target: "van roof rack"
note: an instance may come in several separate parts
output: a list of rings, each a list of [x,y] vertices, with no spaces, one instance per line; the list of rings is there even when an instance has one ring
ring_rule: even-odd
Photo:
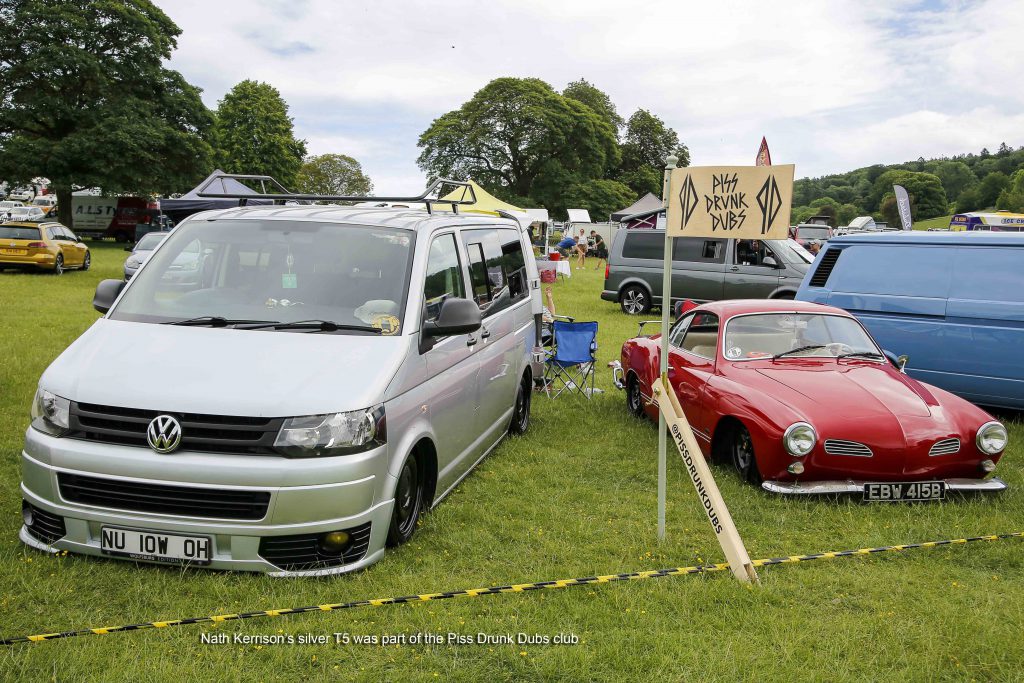
[[[246,206],[247,200],[256,199],[273,200],[275,204],[296,201],[300,202],[313,201],[390,202],[424,203],[428,212],[432,214],[434,204],[450,205],[453,212],[458,213],[458,206],[476,204],[475,191],[469,182],[440,179],[433,181],[422,194],[415,196],[385,197],[381,196],[301,194],[290,192],[279,182],[270,175],[235,174],[223,173],[211,176],[199,189],[196,195],[203,198],[224,199],[239,199],[239,206]],[[241,192],[231,189],[226,181],[235,181],[231,185],[249,187],[242,181],[259,182],[261,192]],[[442,189],[447,187],[462,188],[463,192],[460,199],[441,199]],[[219,182],[221,192],[210,191],[210,187]],[[269,185],[271,192],[267,191]]]

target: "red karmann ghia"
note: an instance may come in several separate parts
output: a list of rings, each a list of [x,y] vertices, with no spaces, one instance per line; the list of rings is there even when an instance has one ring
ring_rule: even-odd
[[[985,411],[952,394],[909,377],[896,366],[895,357],[882,351],[855,317],[837,308],[796,301],[735,300],[705,304],[683,315],[671,328],[669,378],[705,456],[732,463],[744,478],[772,492],[788,494],[862,493],[866,500],[915,500],[943,498],[947,490],[992,492],[1006,489],[1004,481],[990,476],[1007,443],[1006,429]],[[613,363],[616,385],[626,390],[628,409],[635,415],[657,419],[658,407],[651,403],[651,387],[658,374],[661,335],[632,337],[623,344],[620,363]]]

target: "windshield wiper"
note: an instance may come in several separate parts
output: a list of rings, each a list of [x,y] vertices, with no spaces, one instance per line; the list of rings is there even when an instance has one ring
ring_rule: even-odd
[[[808,350],[822,348],[826,348],[826,345],[818,344],[816,345],[808,345],[799,347],[773,355],[772,358],[774,360],[792,354]]]
[[[861,351],[857,352],[853,352],[838,355],[837,358],[865,357],[872,358],[882,359],[886,358],[883,355],[876,352],[866,351]]]
[[[275,330],[292,330],[306,329],[312,331],[332,332],[337,331],[360,331],[381,334],[383,329],[370,326],[341,324],[328,320],[313,319],[290,322],[269,322],[250,325],[240,328],[248,330],[271,328]]]
[[[193,318],[181,320],[164,322],[160,324],[186,326],[202,326],[206,325],[212,327],[225,327],[230,325],[268,323],[268,321],[245,319],[230,319],[219,316],[201,316]]]

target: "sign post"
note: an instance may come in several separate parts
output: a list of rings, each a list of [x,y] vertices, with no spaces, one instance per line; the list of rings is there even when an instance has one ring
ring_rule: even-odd
[[[758,582],[758,577],[702,452],[697,444],[683,409],[668,379],[673,237],[708,237],[755,240],[787,238],[790,219],[794,171],[794,165],[745,167],[736,166],[675,168],[675,159],[669,156],[665,174],[664,197],[666,208],[666,230],[662,298],[662,332],[660,348],[660,378],[652,388],[652,393],[659,406],[659,437],[658,528],[659,540],[665,537],[666,426],[670,430],[708,519],[724,552],[735,577],[743,582]]]

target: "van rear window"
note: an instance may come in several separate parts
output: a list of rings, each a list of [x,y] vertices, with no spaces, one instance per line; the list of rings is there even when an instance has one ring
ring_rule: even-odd
[[[886,244],[857,244],[846,247],[831,274],[830,283],[833,292],[843,292],[946,299],[949,292],[956,250],[942,247],[917,246]]]
[[[34,228],[11,226],[0,226],[0,239],[36,240],[42,239],[39,228]]]

